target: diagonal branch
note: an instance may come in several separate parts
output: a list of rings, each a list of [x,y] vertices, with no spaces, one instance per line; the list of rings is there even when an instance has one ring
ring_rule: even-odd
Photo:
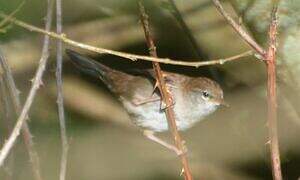
[[[10,136],[3,146],[0,152],[0,167],[2,167],[7,156],[14,145],[16,140],[20,133],[21,129],[28,118],[28,113],[33,101],[37,91],[42,83],[42,76],[46,66],[47,60],[49,56],[49,36],[45,35],[43,46],[42,55],[40,60],[38,69],[37,70],[28,96],[18,118],[14,128]],[[48,0],[48,5],[46,21],[45,29],[48,31],[50,30],[52,18],[52,1]]]
[[[249,44],[260,56],[264,58],[266,53],[265,51],[244,29],[227,13],[221,4],[219,0],[212,0],[217,9],[226,20],[232,27],[242,38],[245,42]]]
[[[8,90],[8,93],[13,105],[14,109],[14,114],[19,115],[21,111],[21,106],[19,94],[19,90],[16,87],[16,85],[13,78],[12,73],[1,51],[0,52],[0,65],[3,71],[4,83],[5,83]],[[26,121],[25,121],[23,126],[22,129],[22,135],[24,140],[25,146],[28,152],[32,168],[32,171],[36,180],[40,180],[42,179],[41,175],[39,159],[38,155],[34,147],[34,143],[32,137],[29,127]]]
[[[9,23],[9,19],[14,17],[15,14],[16,16],[17,11],[18,13],[20,9],[24,6],[25,2],[25,0],[23,0],[15,10],[11,13],[3,20],[0,22],[0,28],[4,26],[8,21]]]
[[[60,40],[69,45],[87,50],[101,54],[108,54],[128,59],[135,61],[138,60],[142,60],[162,63],[167,64],[196,67],[205,66],[210,65],[223,64],[230,61],[239,60],[240,58],[249,56],[253,55],[253,51],[247,51],[237,55],[230,57],[207,61],[197,60],[192,60],[195,62],[188,62],[184,60],[174,60],[167,58],[161,58],[146,56],[127,53],[112,50],[99,47],[96,47],[78,42],[67,38],[65,34],[60,35],[31,25],[16,19],[17,18],[9,18],[8,21],[13,23],[28,30],[44,34],[56,39]],[[8,16],[2,13],[0,13],[0,17],[4,18],[4,19],[8,17]]]
[[[184,148],[183,141],[177,129],[176,121],[175,120],[175,113],[173,107],[173,103],[174,105],[173,99],[170,94],[168,89],[166,86],[162,71],[158,62],[153,62],[153,68],[155,72],[156,77],[156,81],[162,97],[163,102],[167,105],[165,111],[168,121],[169,128],[174,138],[175,144],[178,149],[182,152],[184,152]],[[149,25],[148,17],[146,13],[143,5],[141,1],[139,3],[139,8],[141,15],[141,20],[143,28],[145,34],[145,38],[147,43],[150,55],[154,57],[158,57],[157,56],[156,48],[154,43],[153,38],[150,32]],[[186,154],[182,153],[184,154],[180,155],[182,165],[185,178],[185,180],[191,180],[193,179],[186,155]]]
[[[234,29],[236,31],[237,31],[244,41],[245,40],[262,58],[267,66],[267,75],[268,83],[267,81],[268,115],[268,129],[269,133],[268,138],[268,144],[270,144],[270,152],[272,169],[273,179],[278,180],[282,180],[282,175],[280,161],[279,145],[278,141],[277,122],[277,110],[276,77],[276,48],[277,28],[278,24],[277,19],[278,0],[273,0],[274,4],[271,15],[271,21],[269,29],[269,46],[266,52],[261,46],[259,46],[256,42],[240,25],[236,23],[224,9],[221,4],[219,0],[212,0],[216,7]]]

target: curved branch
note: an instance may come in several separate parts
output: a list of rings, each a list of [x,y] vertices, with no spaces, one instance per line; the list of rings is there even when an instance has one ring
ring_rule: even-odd
[[[127,53],[112,50],[99,47],[96,47],[78,42],[67,38],[65,34],[60,35],[56,33],[49,31],[44,30],[16,19],[17,18],[10,18],[7,20],[13,23],[30,31],[32,31],[44,34],[56,39],[60,40],[69,45],[87,50],[95,52],[101,54],[108,54],[120,57],[134,61],[138,60],[142,60],[167,64],[185,66],[197,67],[210,65],[223,64],[230,61],[239,60],[240,58],[253,55],[253,51],[247,51],[237,55],[230,57],[207,61],[197,60],[192,60],[195,61],[199,61],[197,62],[188,62],[184,60],[175,60],[167,58],[161,58],[146,56]],[[6,19],[8,16],[2,13],[0,13],[0,17]]]

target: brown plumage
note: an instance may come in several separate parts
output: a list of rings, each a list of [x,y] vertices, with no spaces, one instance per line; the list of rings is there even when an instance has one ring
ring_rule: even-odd
[[[167,121],[164,112],[161,108],[160,96],[158,92],[153,94],[153,78],[149,72],[149,77],[142,75],[134,75],[113,69],[70,50],[65,51],[70,57],[73,63],[83,71],[99,78],[107,85],[109,89],[119,97],[125,108],[128,112],[131,118],[136,125],[144,129],[148,129],[154,131],[166,131],[168,127]],[[224,104],[223,92],[219,85],[214,81],[204,77],[191,77],[176,73],[164,72],[167,84],[174,99],[175,103],[174,107],[176,119],[176,123],[179,130],[184,130],[190,127],[208,115],[215,111],[220,104]],[[138,103],[136,102],[146,102],[144,103]]]

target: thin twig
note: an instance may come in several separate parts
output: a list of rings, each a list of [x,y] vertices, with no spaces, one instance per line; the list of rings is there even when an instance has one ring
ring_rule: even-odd
[[[56,75],[57,95],[57,100],[58,112],[60,127],[61,136],[62,148],[61,162],[60,167],[60,172],[59,179],[61,180],[65,180],[66,174],[67,163],[68,149],[68,142],[66,130],[65,119],[63,100],[62,73],[62,41],[58,39],[57,44],[57,62]],[[56,0],[56,22],[57,34],[61,35],[62,33],[62,4],[61,0]]]
[[[49,36],[45,34],[42,53],[38,68],[34,77],[31,88],[24,105],[22,110],[18,118],[14,128],[10,136],[3,146],[0,152],[0,167],[2,167],[6,158],[20,133],[22,127],[23,127],[24,123],[28,118],[28,112],[32,104],[32,103],[37,91],[42,83],[42,76],[46,66],[47,60],[49,56]],[[52,18],[52,5],[51,0],[48,0],[48,5],[46,21],[45,29],[48,31],[50,30]]]
[[[0,28],[3,26],[8,22],[9,22],[9,19],[15,16],[16,13],[19,12],[20,9],[24,6],[25,2],[25,0],[23,0],[15,10],[9,14],[7,18],[6,18],[2,21],[0,23]]]
[[[268,100],[268,122],[269,138],[268,142],[270,146],[270,152],[272,168],[273,180],[282,180],[282,175],[280,161],[280,156],[278,139],[277,124],[277,110],[276,77],[276,52],[277,24],[278,26],[277,18],[278,0],[274,5],[271,15],[271,22],[269,30],[269,45],[265,61],[267,66],[268,88],[267,92]]]
[[[175,119],[175,114],[172,104],[173,106],[173,99],[169,93],[168,89],[167,89],[163,75],[163,73],[158,62],[153,62],[153,68],[155,72],[156,76],[156,81],[162,97],[162,99],[166,106],[165,112],[167,117],[168,121],[169,128],[174,138],[175,144],[178,149],[179,150],[183,152],[184,152],[184,145],[182,143],[183,141],[177,129],[177,127]],[[149,25],[148,17],[145,11],[145,9],[141,1],[139,3],[139,8],[141,15],[141,20],[143,28],[145,34],[145,38],[148,46],[150,55],[154,57],[158,57],[157,56],[156,48],[154,43],[153,38],[150,32]],[[191,180],[193,179],[186,155],[187,154],[183,153],[184,154],[180,155],[182,165],[185,178],[185,180]]]
[[[14,108],[14,112],[17,116],[20,114],[21,110],[21,104],[19,95],[19,91],[16,87],[16,85],[13,78],[11,70],[8,65],[6,60],[1,51],[0,52],[0,63],[1,67],[3,70],[3,75],[6,86],[8,89],[9,96],[12,102]],[[26,121],[25,121],[23,126],[22,129],[22,134],[26,149],[28,152],[29,157],[31,165],[32,171],[36,180],[42,180],[40,168],[39,158],[37,152],[34,147],[34,143],[32,138],[32,134]]]
[[[244,40],[259,54],[266,63],[267,67],[267,75],[268,81],[267,85],[268,107],[268,132],[269,130],[268,144],[270,144],[270,152],[272,168],[273,179],[278,180],[282,180],[282,175],[280,161],[279,145],[278,141],[277,122],[277,110],[276,77],[276,51],[277,25],[277,18],[278,0],[273,0],[274,6],[272,10],[271,17],[271,21],[269,31],[269,46],[267,52],[258,44],[256,42],[247,32],[243,30],[241,26],[233,20],[229,14],[225,11],[221,4],[219,0],[212,0],[216,7],[219,11],[225,18],[228,22],[239,34],[242,38]]]
[[[0,103],[1,101],[0,106],[1,106],[3,111],[2,110],[1,118],[3,118],[3,123],[5,126],[6,132],[4,133],[7,137],[8,136],[11,131],[13,127],[13,121],[14,119],[13,114],[11,110],[11,104],[9,100],[9,94],[8,94],[3,75],[3,70],[0,65],[0,92],[1,94]],[[14,172],[14,152],[12,151],[9,156],[5,168],[3,168],[5,173],[7,174],[6,177],[7,177],[6,180],[12,180]]]
[[[8,20],[13,23],[30,31],[34,31],[35,32],[44,34],[56,39],[58,39],[69,45],[102,54],[108,54],[128,59],[135,61],[138,60],[142,60],[162,63],[167,64],[186,66],[197,67],[210,65],[223,64],[227,62],[240,59],[240,58],[253,55],[253,51],[247,51],[237,55],[231,57],[213,60],[208,61],[196,60],[192,60],[195,62],[187,62],[184,60],[174,60],[167,58],[159,58],[147,56],[133,54],[116,51],[99,47],[96,47],[78,42],[75,41],[67,38],[65,34],[60,35],[53,32],[47,31],[43,29],[31,25],[16,19],[17,18],[9,18]],[[0,13],[0,17],[5,18],[9,17],[8,16],[2,13]]]
[[[214,4],[218,10],[221,14],[238,34],[242,37],[242,39],[250,45],[260,56],[264,58],[266,54],[265,50],[244,30],[241,25],[234,20],[225,10],[221,4],[219,0],[212,0]]]
[[[6,135],[9,135],[9,133],[12,129],[13,125],[12,122],[13,118],[12,114],[10,110],[11,109],[9,100],[9,96],[7,91],[4,78],[2,73],[0,72],[0,87],[1,99],[0,98],[1,104],[2,109],[3,107],[3,111],[1,115],[1,116],[4,120],[4,125],[5,123],[6,129],[8,134]],[[0,66],[0,71],[1,71],[2,70]]]

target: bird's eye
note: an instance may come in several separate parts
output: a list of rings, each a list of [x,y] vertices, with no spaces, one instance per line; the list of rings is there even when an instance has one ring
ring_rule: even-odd
[[[203,91],[202,93],[202,97],[205,99],[209,99],[211,96],[207,91]]]

